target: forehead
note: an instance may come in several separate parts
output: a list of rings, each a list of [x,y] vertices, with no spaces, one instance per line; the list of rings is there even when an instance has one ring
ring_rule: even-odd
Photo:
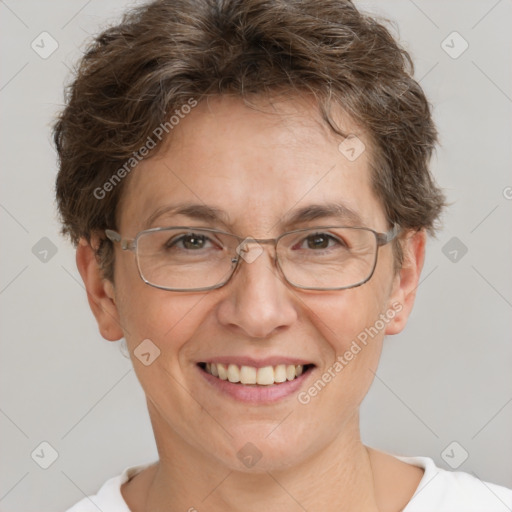
[[[272,236],[309,208],[309,220],[320,219],[318,206],[346,214],[347,221],[377,228],[384,224],[383,211],[372,190],[369,169],[369,146],[362,131],[345,116],[339,115],[337,121],[346,134],[356,134],[357,151],[367,147],[356,159],[347,158],[346,143],[340,148],[343,138],[333,133],[321,119],[316,104],[305,96],[270,102],[261,100],[257,109],[249,108],[240,98],[223,96],[201,102],[175,125],[165,145],[154,156],[139,163],[128,178],[118,212],[120,229],[133,234],[144,228],[187,222],[184,211],[192,212],[196,203],[205,213],[209,208],[215,215],[202,217],[205,223],[232,230],[251,230],[252,236]],[[175,206],[188,206],[178,215]]]

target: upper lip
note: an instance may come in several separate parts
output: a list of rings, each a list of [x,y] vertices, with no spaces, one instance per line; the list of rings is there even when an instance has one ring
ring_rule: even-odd
[[[298,358],[286,356],[271,356],[259,359],[256,359],[252,357],[244,356],[217,356],[198,361],[198,363],[229,364],[234,364],[240,366],[248,366],[258,368],[269,366],[276,366],[280,364],[291,365],[312,365],[313,362]]]

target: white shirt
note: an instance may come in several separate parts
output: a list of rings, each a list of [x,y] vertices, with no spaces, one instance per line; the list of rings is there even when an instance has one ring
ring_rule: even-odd
[[[424,474],[413,496],[402,512],[510,512],[512,508],[512,490],[498,485],[482,481],[468,473],[448,471],[437,467],[432,459],[427,457],[405,457],[395,456],[397,459],[424,469]],[[128,467],[121,474],[106,481],[97,494],[84,498],[69,509],[66,512],[122,512],[131,512],[121,494],[121,485],[129,480],[138,473],[153,463]]]

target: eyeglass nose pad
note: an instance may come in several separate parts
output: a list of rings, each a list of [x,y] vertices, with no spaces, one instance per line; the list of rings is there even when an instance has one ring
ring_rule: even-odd
[[[248,263],[254,262],[264,251],[262,247],[258,242],[258,241],[250,237],[248,237],[240,243],[236,249],[236,253],[243,259]]]

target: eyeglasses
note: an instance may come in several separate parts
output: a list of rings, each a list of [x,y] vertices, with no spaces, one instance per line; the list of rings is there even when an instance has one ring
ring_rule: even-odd
[[[312,290],[340,290],[359,286],[367,282],[373,275],[377,262],[378,248],[391,242],[399,234],[399,227],[395,224],[391,230],[383,234],[365,227],[323,226],[289,231],[274,239],[264,239],[242,238],[236,235],[216,229],[181,226],[148,229],[140,232],[132,239],[123,238],[118,232],[109,229],[105,230],[106,237],[113,242],[120,243],[122,249],[134,252],[140,276],[144,282],[154,287],[171,291],[205,291],[222,287],[230,280],[242,260],[250,264],[263,252],[262,244],[273,244],[275,249],[275,262],[286,282],[297,288]]]

